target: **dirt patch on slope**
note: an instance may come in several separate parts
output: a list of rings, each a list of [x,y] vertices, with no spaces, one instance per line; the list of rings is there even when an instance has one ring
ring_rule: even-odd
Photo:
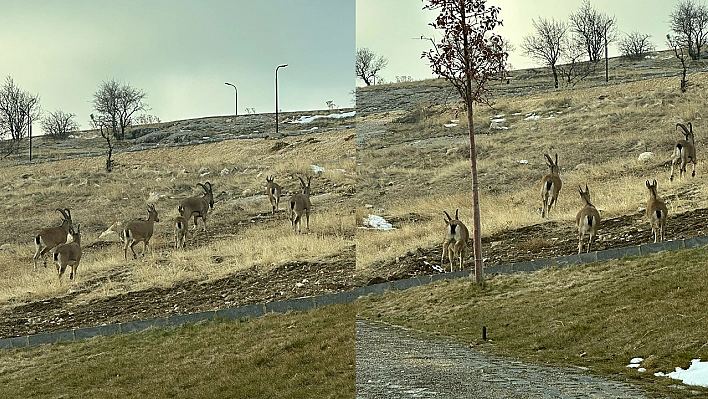
[[[573,224],[550,221],[510,230],[506,230],[482,239],[482,250],[485,266],[494,266],[576,254],[578,244],[577,227]],[[592,251],[632,246],[653,242],[653,235],[643,211],[629,215],[603,220],[599,236],[591,248]],[[430,248],[418,248],[415,252],[411,251],[396,260],[388,261],[378,265],[371,270],[368,279],[368,284],[439,273],[433,266],[440,265],[441,255],[441,245]],[[708,229],[704,222],[708,216],[708,209],[703,208],[669,216],[667,220],[667,239],[677,240],[707,235]],[[474,257],[470,256],[466,261],[466,268],[473,268]],[[449,264],[446,258],[444,267],[449,271]]]

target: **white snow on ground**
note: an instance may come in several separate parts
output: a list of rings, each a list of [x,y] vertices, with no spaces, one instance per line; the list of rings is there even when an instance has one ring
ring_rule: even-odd
[[[447,124],[443,124],[445,125],[443,126],[448,128],[457,126],[457,124],[455,123],[449,123]]]
[[[658,376],[667,376],[671,378],[681,380],[684,384],[708,387],[708,362],[703,362],[699,359],[693,359],[689,368],[686,370],[676,366],[676,371],[666,374],[658,372],[653,375]]]
[[[364,225],[374,229],[386,231],[392,230],[396,229],[392,225],[383,218],[379,216],[375,215],[369,215],[362,220]]]
[[[341,118],[354,117],[357,111],[351,111],[351,112],[323,115],[306,116],[302,116],[297,120],[290,121],[286,123],[299,124],[303,124],[310,123],[317,119],[326,118],[333,118],[337,119]]]
[[[536,113],[530,113],[532,114],[527,114],[527,117],[523,119],[526,121],[531,120],[536,120],[540,119],[540,116],[535,114]]]
[[[313,173],[317,174],[325,171],[325,169],[326,168],[315,165],[310,165],[310,166],[313,171]]]
[[[676,371],[666,374],[662,372],[657,372],[653,374],[658,377],[666,377],[681,380],[684,384],[708,387],[708,362],[703,362],[699,359],[693,359],[689,368],[686,370],[676,366]],[[641,367],[641,363],[644,359],[640,357],[632,358],[627,368],[635,368],[640,372],[646,372],[645,368]]]

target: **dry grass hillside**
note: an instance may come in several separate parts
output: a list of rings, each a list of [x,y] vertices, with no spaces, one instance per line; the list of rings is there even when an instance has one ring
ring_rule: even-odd
[[[592,80],[575,87],[553,90],[533,91],[539,83],[539,75],[524,86],[520,80],[530,72],[518,72],[509,93],[500,88],[492,108],[478,105],[474,110],[482,219],[483,255],[489,264],[507,263],[532,258],[572,254],[578,250],[575,216],[582,205],[576,187],[587,184],[590,188],[593,202],[606,222],[595,249],[649,242],[651,231],[643,215],[647,197],[644,181],[657,179],[659,195],[666,199],[670,215],[667,240],[706,234],[699,216],[691,217],[692,213],[708,207],[708,188],[704,163],[699,161],[695,178],[669,180],[671,150],[675,141],[684,138],[676,124],[692,122],[696,138],[699,158],[708,141],[708,127],[704,115],[708,100],[708,72],[699,72],[689,75],[690,88],[685,94],[679,91],[679,77],[641,77],[641,71],[666,72],[666,58],[657,58],[654,64],[613,61],[611,76],[621,76],[609,85]],[[440,88],[408,109],[387,108],[399,86],[386,90],[369,87],[358,94],[363,104],[380,104],[358,115],[357,158],[357,225],[370,214],[381,216],[393,223],[394,231],[360,230],[357,236],[357,267],[361,275],[371,280],[434,272],[431,265],[440,263],[440,244],[443,234],[443,209],[453,213],[459,207],[461,220],[472,226],[471,181],[466,116],[456,103],[438,104],[443,85],[433,81],[423,86]],[[543,153],[558,154],[563,185],[557,207],[552,210],[548,219],[541,219],[540,179],[547,171]],[[639,155],[650,151],[654,157],[640,162]],[[680,229],[688,223],[698,226],[688,231]],[[498,120],[499,129],[489,128],[493,120]],[[628,82],[634,75],[643,79]],[[631,64],[635,71],[625,69]]]
[[[182,313],[340,290],[353,284],[354,206],[352,197],[355,183],[354,129],[346,125],[351,119],[325,132],[286,136],[275,139],[248,139],[120,153],[115,156],[116,167],[109,174],[104,170],[105,156],[73,159],[3,167],[0,182],[3,194],[2,245],[0,252],[0,315],[11,330],[2,331],[4,336],[31,333],[111,321],[156,317],[165,312]],[[70,208],[74,223],[81,223],[83,254],[76,281],[68,281],[68,272],[59,285],[53,264],[33,270],[34,236],[41,228],[58,225],[61,217],[56,208]],[[185,251],[174,250],[171,223],[181,199],[203,193],[196,183],[213,183],[215,206],[208,216],[206,234],[199,229],[189,234]],[[137,245],[138,260],[124,260],[122,244],[98,238],[111,226],[133,219],[146,218],[148,203],[154,204],[159,214],[149,252],[141,258],[142,243]],[[312,175],[310,233],[298,235],[291,229],[286,210],[289,197],[300,190],[298,176]],[[266,176],[271,175],[284,187],[280,210],[274,216],[265,193]],[[207,299],[190,298],[186,286],[205,291],[216,281],[215,293]],[[114,314],[115,309],[138,307],[126,315]],[[291,279],[273,280],[279,274],[295,273]],[[333,263],[339,266],[330,269],[338,276],[328,275],[326,266]],[[94,312],[106,316],[103,321],[91,316]],[[136,295],[135,301],[126,301],[125,295]],[[179,294],[172,304],[167,297]],[[83,139],[74,139],[78,147]]]

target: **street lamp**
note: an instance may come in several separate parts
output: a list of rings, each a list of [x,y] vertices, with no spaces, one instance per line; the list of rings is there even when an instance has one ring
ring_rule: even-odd
[[[235,114],[237,117],[238,113],[238,105],[237,107],[238,100],[238,96],[237,87],[234,85],[228,82],[225,82],[225,84],[233,87],[235,91]]]
[[[278,116],[278,69],[282,67],[286,67],[289,65],[285,64],[284,64],[277,66],[275,72],[275,109],[276,129],[276,133],[278,133],[278,127],[279,123]]]

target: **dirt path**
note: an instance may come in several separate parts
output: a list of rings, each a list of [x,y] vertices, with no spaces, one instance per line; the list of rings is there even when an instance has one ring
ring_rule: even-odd
[[[358,399],[419,398],[465,398],[486,399],[509,398],[626,398],[641,399],[647,397],[629,384],[597,377],[582,369],[556,368],[527,364],[517,360],[492,356],[479,349],[468,348],[458,343],[436,339],[423,339],[419,333],[393,326],[376,326],[358,320],[356,329],[357,337],[356,346],[356,390]]]

